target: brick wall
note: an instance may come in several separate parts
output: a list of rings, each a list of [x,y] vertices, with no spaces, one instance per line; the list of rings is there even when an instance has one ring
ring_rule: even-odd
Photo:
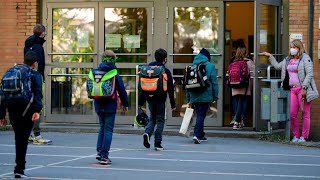
[[[24,42],[26,38],[32,34],[34,25],[40,22],[39,0],[0,0],[0,22],[1,26],[0,31],[0,42],[1,46],[0,51],[1,62],[0,71],[1,78],[4,72],[4,71],[10,67],[16,62],[23,62],[23,54]]]
[[[289,19],[289,33],[299,33],[303,34],[303,44],[308,52],[309,47],[307,47],[308,43],[308,0],[290,0]],[[314,54],[310,55],[314,62],[314,77],[319,91],[320,89],[320,66],[318,56],[318,41],[320,38],[319,33],[320,33],[319,29],[319,25],[320,9],[319,0],[314,0],[314,28],[313,49],[313,53]],[[320,141],[320,110],[319,112],[320,106],[320,101],[319,99],[312,102],[311,117],[311,124],[310,139],[314,141]]]

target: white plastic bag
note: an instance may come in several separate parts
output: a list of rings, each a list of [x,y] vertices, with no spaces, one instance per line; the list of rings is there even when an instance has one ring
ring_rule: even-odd
[[[189,136],[190,130],[191,129],[190,126],[192,126],[192,122],[191,120],[193,115],[194,109],[192,108],[186,108],[186,109],[183,119],[179,133]]]

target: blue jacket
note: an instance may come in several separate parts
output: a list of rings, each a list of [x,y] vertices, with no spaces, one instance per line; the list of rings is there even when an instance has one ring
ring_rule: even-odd
[[[116,113],[117,107],[117,98],[115,99],[98,99],[94,100],[95,111],[98,113],[100,112],[111,113]],[[129,107],[128,97],[126,91],[123,81],[119,74],[117,74],[116,77],[116,83],[115,81],[116,90],[118,93],[123,106],[125,107]],[[116,69],[116,66],[112,63],[110,63],[102,62],[99,66],[98,68],[99,70],[107,72],[113,69]]]
[[[218,90],[219,92],[218,82],[216,76],[216,72],[215,65],[211,63],[210,63],[206,65],[206,75],[210,82],[210,86],[207,88],[202,90],[196,91],[186,91],[187,103],[209,103],[218,100]],[[207,62],[209,61],[207,57],[201,54],[197,54],[199,55],[195,56],[193,63],[197,65],[201,63]]]
[[[37,56],[38,66],[38,70],[40,74],[44,77],[45,61],[45,57],[43,45],[45,41],[44,39],[39,37],[35,35],[32,35],[26,39],[25,43],[24,52],[24,56],[30,49],[31,51],[30,47],[31,49],[32,47],[32,51],[36,52]]]
[[[33,74],[31,82],[32,86],[32,92],[34,93],[34,97],[33,102],[27,112],[32,114],[36,112],[40,113],[43,107],[42,98],[43,98],[42,87],[42,77],[40,73],[38,71],[32,70],[32,74]],[[1,99],[0,108],[0,119],[3,119],[6,115],[6,108],[7,108],[3,102],[3,99]],[[15,112],[13,111],[12,111],[10,112]]]
[[[143,106],[145,104],[146,100],[151,101],[158,101],[165,102],[167,98],[167,94],[168,92],[171,106],[172,109],[176,107],[175,101],[174,98],[174,89],[173,78],[171,73],[169,69],[165,68],[165,73],[166,73],[168,78],[167,85],[167,92],[164,92],[158,96],[155,96],[151,97],[147,96],[144,92],[140,92],[139,95],[139,106]],[[160,62],[155,61],[148,64],[151,66],[164,66],[164,64]]]

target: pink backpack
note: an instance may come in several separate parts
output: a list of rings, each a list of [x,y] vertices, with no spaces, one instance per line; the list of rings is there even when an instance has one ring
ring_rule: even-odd
[[[243,59],[241,60],[236,60],[229,65],[227,75],[227,85],[231,88],[236,88],[234,89],[248,87],[250,78],[250,74],[248,68],[247,62]]]

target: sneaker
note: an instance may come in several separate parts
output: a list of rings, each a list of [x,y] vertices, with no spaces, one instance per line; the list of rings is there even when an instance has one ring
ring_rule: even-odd
[[[241,123],[235,122],[233,126],[233,130],[238,130],[242,128],[240,124]]]
[[[294,136],[292,140],[291,141],[292,143],[296,143],[300,140],[298,138]]]
[[[193,138],[194,143],[196,144],[200,144],[200,140],[195,136]]]
[[[204,136],[205,137],[200,138],[201,143],[202,142],[206,142],[207,140],[208,139]]]
[[[161,151],[165,149],[160,145],[162,144],[157,143],[155,146],[155,150],[157,151]]]
[[[14,174],[15,178],[28,179],[28,178],[29,177],[24,174],[16,173]]]
[[[46,144],[50,144],[53,142],[51,140],[45,139],[40,135],[38,136],[36,136],[33,140],[33,144],[38,145]]]
[[[143,144],[146,148],[150,148],[150,137],[148,133],[144,133],[143,136]]]
[[[28,139],[29,144],[30,143],[34,141],[34,139],[33,135],[30,135]]]
[[[96,160],[101,161],[101,154],[99,152],[96,156]]]
[[[303,143],[306,142],[305,138],[301,136],[297,142],[299,143]]]
[[[245,120],[241,120],[241,124],[240,122],[241,127],[244,127],[245,126],[244,121]]]
[[[103,158],[100,160],[100,164],[104,165],[108,165],[112,164],[112,161],[108,158]]]

